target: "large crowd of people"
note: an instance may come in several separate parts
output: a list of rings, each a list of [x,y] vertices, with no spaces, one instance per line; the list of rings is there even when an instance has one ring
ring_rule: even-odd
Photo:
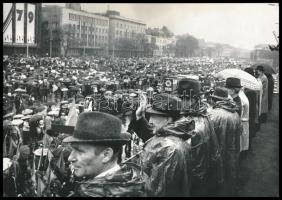
[[[245,158],[252,147],[252,140],[260,128],[260,124],[267,122],[267,114],[272,108],[274,82],[271,74],[266,74],[262,65],[252,69],[249,63],[240,64],[223,59],[195,58],[123,58],[83,57],[79,58],[69,57],[62,58],[38,57],[26,57],[19,56],[3,56],[3,178],[4,196],[31,197],[98,196],[149,196],[156,197],[179,196],[236,196],[240,174],[238,170],[240,160]],[[242,86],[240,79],[233,77],[221,80],[215,75],[225,68],[236,68],[244,71],[255,77],[260,85],[260,90],[254,90]]]

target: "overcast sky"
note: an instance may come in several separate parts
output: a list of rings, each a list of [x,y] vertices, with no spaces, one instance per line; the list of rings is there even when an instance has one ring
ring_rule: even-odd
[[[258,44],[276,44],[276,41],[273,35],[274,30],[278,36],[279,30],[279,9],[278,4],[274,4],[270,5],[266,3],[239,3],[235,4],[229,3],[197,3],[199,4],[185,3],[172,4],[164,3],[155,4],[135,3],[111,3],[107,4],[101,3],[96,4],[92,3],[85,3],[80,5],[82,5],[82,9],[91,12],[105,12],[109,4],[110,9],[119,11],[122,16],[129,18],[140,20],[146,23],[148,27],[156,27],[160,28],[164,25],[168,27],[175,35],[188,33],[198,38],[202,38],[206,41],[224,43],[232,45],[236,47],[251,49]]]

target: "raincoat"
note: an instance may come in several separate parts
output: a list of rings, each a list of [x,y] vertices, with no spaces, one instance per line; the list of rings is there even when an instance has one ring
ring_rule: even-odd
[[[167,125],[157,131],[155,136],[148,140],[144,145],[144,149],[141,155],[142,166],[144,171],[148,176],[147,182],[148,186],[147,190],[148,196],[155,197],[189,197],[190,195],[192,166],[191,143],[191,132],[194,128],[194,121],[184,118],[176,122]]]
[[[249,101],[243,90],[240,90],[239,94],[238,94],[241,100],[242,109],[241,114],[241,116],[242,132],[240,136],[240,152],[243,151],[248,150],[249,148]]]
[[[195,121],[195,130],[193,135],[191,139],[192,141],[192,163],[193,161],[192,179],[191,196],[204,196],[215,195],[214,193],[217,188],[222,181],[223,172],[222,163],[217,137],[214,131],[214,126],[212,122],[206,112],[208,105],[204,103],[198,103],[191,107],[193,108],[186,111],[185,110],[187,118]]]
[[[141,168],[132,164],[128,163],[121,166],[121,168],[116,173],[107,175],[102,177],[95,177],[89,180],[78,182],[79,185],[76,190],[75,196],[84,197],[141,197],[146,196],[145,191],[145,183],[144,179],[145,175],[141,173]]]
[[[262,91],[261,107],[261,114],[269,112],[268,111],[268,81],[267,77],[263,74],[257,79],[261,80],[263,89],[262,88],[263,93]]]
[[[238,165],[240,150],[240,142],[241,126],[241,122],[240,117],[236,111],[236,104],[226,101],[219,101],[213,108],[209,113],[214,125],[215,132],[217,136],[220,148],[223,164],[223,174],[224,182],[223,187],[220,193],[225,196],[228,195],[232,196],[234,194],[236,181],[238,177],[238,169],[239,165]]]

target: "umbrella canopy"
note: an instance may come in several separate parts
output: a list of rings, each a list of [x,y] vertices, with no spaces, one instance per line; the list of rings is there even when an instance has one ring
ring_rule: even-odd
[[[21,88],[17,88],[15,91],[15,92],[24,93],[27,91]]]
[[[12,118],[15,119],[20,119],[25,116],[23,114],[19,114],[17,115],[16,115]]]
[[[26,109],[22,111],[22,114],[25,115],[29,115],[33,113],[33,110],[29,109]]]
[[[36,114],[37,112],[41,112],[46,109],[46,107],[42,105],[35,108],[35,110]]]
[[[237,78],[241,80],[241,84],[242,86],[252,90],[260,90],[260,86],[258,81],[257,81],[255,77],[246,72],[242,70],[236,69],[226,69],[221,71],[216,74],[216,77],[226,79],[230,77]]]
[[[11,124],[15,126],[19,126],[19,125],[23,124],[23,120],[20,119],[16,119],[11,122]]]
[[[251,66],[251,67],[255,69],[258,67],[256,66],[262,66],[264,70],[264,73],[272,74],[276,74],[276,72],[269,64],[263,63],[257,63]]]
[[[38,121],[42,119],[42,115],[35,114],[37,115],[33,115],[30,119],[29,122],[33,122]]]
[[[9,113],[3,116],[3,118],[6,118],[11,117],[15,114],[13,113]]]
[[[66,92],[64,91],[68,91],[68,88],[62,88],[61,91]]]

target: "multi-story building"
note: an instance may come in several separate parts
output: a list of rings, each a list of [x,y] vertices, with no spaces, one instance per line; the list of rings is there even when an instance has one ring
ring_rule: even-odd
[[[107,16],[109,19],[109,54],[111,55],[124,56],[130,56],[128,55],[135,56],[141,55],[144,53],[142,49],[129,49],[125,52],[124,50],[119,48],[117,44],[120,40],[125,39],[129,40],[130,41],[134,41],[139,38],[145,36],[145,34],[146,24],[138,20],[135,20],[127,18],[120,16],[120,12],[108,10],[104,16]]]
[[[42,8],[43,31],[49,33],[43,38],[43,51],[52,54],[51,56],[85,55],[106,55],[108,51],[108,46],[109,22],[109,18],[84,11],[81,10],[79,4],[66,4],[67,7],[53,6],[47,6]]]
[[[33,55],[37,53],[40,46],[40,25],[41,3],[3,3],[3,55],[23,54],[28,56]]]

